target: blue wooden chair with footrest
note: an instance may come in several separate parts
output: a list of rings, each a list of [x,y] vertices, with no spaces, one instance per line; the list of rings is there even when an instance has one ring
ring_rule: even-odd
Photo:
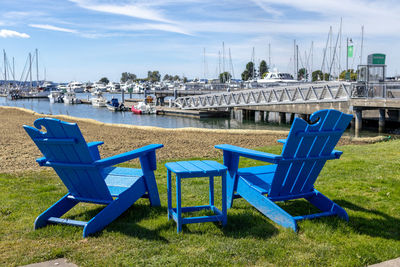
[[[227,184],[227,204],[228,208],[232,207],[233,199],[241,196],[267,217],[279,224],[297,231],[297,221],[325,216],[336,215],[348,221],[348,216],[345,210],[315,189],[314,184],[326,161],[332,159],[338,159],[342,153],[333,149],[346,129],[353,116],[336,110],[320,110],[311,115],[310,119],[313,124],[309,124],[300,118],[295,118],[287,139],[278,141],[284,144],[281,155],[276,155],[225,144],[217,145],[215,147],[223,150],[224,165],[228,167]],[[320,213],[301,216],[292,216],[273,202],[304,198],[323,212]],[[273,163],[270,165],[242,168],[237,168],[241,157]]]
[[[141,197],[149,198],[151,206],[160,206],[160,201],[154,173],[156,169],[156,150],[164,146],[160,144],[151,144],[129,152],[107,158],[101,160],[98,148],[104,142],[96,142],[86,143],[77,124],[65,122],[51,118],[40,118],[33,123],[36,128],[24,125],[23,127],[45,157],[36,159],[40,166],[52,167],[68,189],[68,193],[47,210],[37,217],[35,224],[35,229],[45,226],[50,223],[58,223],[84,227],[83,232],[83,238],[87,236],[101,230],[123,213]],[[106,205],[97,215],[87,222],[60,218],[79,202],[85,202]],[[136,158],[140,158],[141,169],[114,167],[112,166]],[[46,131],[40,131],[43,125]]]

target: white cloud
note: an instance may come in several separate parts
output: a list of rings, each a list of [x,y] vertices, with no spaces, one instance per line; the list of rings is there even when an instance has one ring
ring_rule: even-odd
[[[20,33],[15,31],[3,29],[1,29],[0,32],[0,37],[3,38],[30,38],[30,36],[28,34],[24,33]]]
[[[272,7],[263,1],[261,0],[252,0],[255,4],[267,13],[276,16],[281,16],[282,14],[282,12],[281,12],[276,9],[270,8]]]
[[[113,14],[121,15],[143,19],[150,20],[165,22],[170,23],[171,21],[165,18],[162,13],[154,8],[150,8],[144,4],[119,4],[121,5],[113,4],[102,4],[101,2],[89,0],[68,0],[74,3],[83,8],[95,11]]]
[[[133,24],[114,26],[108,27],[108,29],[116,30],[133,31],[155,30],[170,32],[183,34],[186,35],[193,35],[188,31],[180,27],[171,24],[155,23],[144,23],[142,24]]]
[[[29,24],[28,26],[35,28],[38,28],[48,30],[64,32],[73,33],[77,33],[77,31],[73,29],[69,29],[55,26],[46,24]]]

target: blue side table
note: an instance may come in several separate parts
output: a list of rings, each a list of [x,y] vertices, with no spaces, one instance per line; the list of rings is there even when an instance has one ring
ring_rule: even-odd
[[[227,222],[226,186],[226,175],[227,167],[215,161],[203,160],[205,161],[183,161],[166,163],[165,165],[168,171],[167,176],[168,211],[168,219],[174,219],[177,223],[177,233],[181,232],[183,224],[207,222],[221,221],[223,226],[225,226]],[[193,178],[195,177],[209,177],[209,205],[186,207],[181,207],[181,179],[186,178]],[[222,212],[214,206],[214,176],[222,176]],[[215,215],[196,217],[182,218],[182,212],[189,212],[202,210],[207,209],[213,211]],[[177,207],[172,209],[171,185],[171,172],[176,173],[176,193]]]

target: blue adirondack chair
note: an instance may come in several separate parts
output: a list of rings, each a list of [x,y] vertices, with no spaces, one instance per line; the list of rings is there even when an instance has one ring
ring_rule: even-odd
[[[326,161],[332,159],[338,159],[343,152],[333,150],[353,116],[336,110],[320,110],[311,115],[310,119],[315,124],[310,124],[299,118],[295,118],[287,139],[277,141],[284,144],[281,155],[276,155],[225,144],[217,145],[215,147],[223,150],[224,165],[228,167],[227,198],[227,206],[231,209],[234,198],[242,197],[266,216],[277,223],[285,227],[289,227],[297,232],[297,221],[325,216],[336,215],[348,221],[348,216],[345,210],[315,189],[314,184]],[[301,216],[292,216],[273,202],[304,198],[316,207],[321,210],[321,213]],[[244,168],[238,168],[240,156],[273,164],[268,165]]]
[[[58,223],[84,227],[83,238],[87,236],[101,230],[119,216],[141,197],[149,198],[151,206],[160,206],[160,201],[154,173],[156,169],[156,150],[164,146],[160,144],[151,144],[135,150],[101,160],[98,148],[104,142],[94,142],[86,143],[77,124],[65,122],[51,118],[40,118],[33,123],[36,128],[24,125],[23,127],[45,157],[36,159],[40,166],[48,166],[53,168],[68,189],[68,193],[52,206],[36,218],[35,229],[45,226],[50,223]],[[79,202],[85,202],[106,205],[97,215],[87,222],[60,218]],[[124,168],[112,166],[135,158],[140,158],[141,169]],[[46,128],[46,132],[40,131],[42,126]]]

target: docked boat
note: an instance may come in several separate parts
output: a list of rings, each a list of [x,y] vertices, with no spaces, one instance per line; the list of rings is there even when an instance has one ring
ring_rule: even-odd
[[[139,115],[144,114],[155,114],[156,112],[156,110],[154,106],[149,104],[147,104],[143,102],[140,102],[135,105],[131,107],[131,111],[134,113]]]
[[[99,91],[104,92],[105,92],[107,91],[107,87],[104,83],[100,82],[95,82],[92,86],[92,91],[95,92]]]
[[[68,87],[69,92],[70,91],[72,91],[76,93],[83,93],[85,89],[83,84],[79,82],[73,81],[75,82],[70,82],[67,87]]]
[[[298,82],[298,81],[294,79],[292,75],[288,73],[283,73],[275,71],[276,72],[271,72],[266,75],[263,79],[259,79],[258,78],[257,83],[289,83]]]
[[[60,91],[54,90],[52,90],[48,96],[50,103],[60,103],[64,102],[63,99],[63,95]]]
[[[105,107],[107,103],[107,99],[103,97],[102,92],[100,91],[96,91],[91,94],[95,96],[96,97],[91,98],[91,104],[96,107]]]
[[[107,103],[106,105],[107,109],[108,109],[115,112],[116,111],[124,111],[125,109],[125,107],[123,103],[119,103],[117,98],[112,98],[110,103]]]
[[[64,95],[63,100],[65,104],[77,104],[81,103],[80,99],[77,98],[75,92],[71,91],[67,91]]]

